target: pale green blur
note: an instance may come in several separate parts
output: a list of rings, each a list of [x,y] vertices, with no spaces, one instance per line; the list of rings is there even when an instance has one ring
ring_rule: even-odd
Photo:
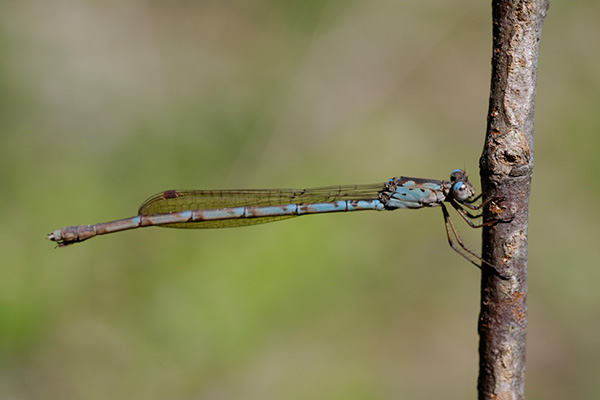
[[[491,47],[491,14],[489,1],[371,1],[41,1],[23,0],[3,5],[0,20],[0,238],[2,258],[0,285],[0,398],[5,399],[463,399],[476,397],[479,271],[448,248],[440,209],[311,216],[248,228],[192,231],[151,228],[101,237],[63,249],[55,249],[44,235],[66,225],[94,223],[133,216],[144,199],[161,190],[293,187],[382,182],[398,174],[447,180],[452,169],[466,168],[477,187],[488,100]],[[591,399],[600,396],[598,373],[600,317],[599,219],[600,173],[600,54],[597,50],[599,2],[554,2],[544,26],[537,94],[534,190],[531,201],[527,399]],[[478,252],[479,234],[456,220],[466,241]]]

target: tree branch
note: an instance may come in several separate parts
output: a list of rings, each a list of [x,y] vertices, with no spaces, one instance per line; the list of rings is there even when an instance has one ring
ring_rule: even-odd
[[[478,382],[479,399],[524,399],[524,384],[527,314],[526,302],[527,291],[528,206],[534,159],[533,148],[534,113],[539,46],[543,21],[549,6],[549,0],[494,0],[493,5],[493,49],[491,91],[485,145],[480,161],[480,170],[484,199],[501,196],[505,200],[494,207],[487,208],[484,213],[485,220],[513,217],[510,223],[503,222],[483,229],[482,257],[511,278],[503,281],[489,269],[484,268],[482,276],[479,333],[480,372]]]

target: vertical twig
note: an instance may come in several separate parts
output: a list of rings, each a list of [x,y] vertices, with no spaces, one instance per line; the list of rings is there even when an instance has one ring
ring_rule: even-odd
[[[480,369],[478,383],[479,399],[524,399],[524,384],[527,314],[527,263],[528,207],[534,160],[533,155],[533,139],[535,90],[542,23],[549,7],[549,0],[493,0],[493,50],[491,90],[485,146],[480,161],[480,171],[482,182],[482,192],[486,198],[499,196],[505,199],[499,207],[487,209],[485,218],[489,220],[503,216],[513,216],[511,223],[501,223],[483,229],[483,257],[511,277],[504,281],[484,268],[481,286],[481,306],[479,324],[480,345]]]

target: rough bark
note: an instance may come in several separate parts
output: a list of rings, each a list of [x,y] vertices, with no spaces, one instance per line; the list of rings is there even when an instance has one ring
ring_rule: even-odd
[[[499,223],[483,229],[483,258],[511,278],[505,280],[493,274],[490,269],[484,268],[481,286],[481,306],[478,330],[480,337],[479,351],[480,357],[480,370],[478,382],[479,399],[524,399],[524,386],[527,316],[527,283],[528,215],[529,197],[534,163],[533,148],[534,112],[539,46],[543,21],[549,6],[549,0],[505,0],[493,2],[493,49],[491,89],[485,145],[480,161],[480,171],[484,198],[503,197],[503,202],[496,202],[483,213],[486,221],[512,216],[512,221]]]

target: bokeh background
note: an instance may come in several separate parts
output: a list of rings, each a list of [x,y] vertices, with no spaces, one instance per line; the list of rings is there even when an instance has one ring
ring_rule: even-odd
[[[453,168],[467,168],[477,184],[488,102],[491,44],[490,2],[373,0],[123,1],[24,0],[3,3],[0,18],[0,399],[463,399],[476,397],[479,271],[449,249],[438,209],[312,216],[247,228],[196,231],[152,228],[101,237],[64,249],[56,249],[44,236],[61,226],[101,222],[134,215],[144,198],[165,189],[296,187],[379,182],[398,175],[446,179]],[[526,393],[529,399],[587,399],[600,397],[600,248],[599,244],[600,54],[598,50],[600,3],[592,1],[553,2],[543,31],[537,96],[535,170],[531,202],[528,361]],[[463,238],[477,250],[480,235],[461,224]]]

